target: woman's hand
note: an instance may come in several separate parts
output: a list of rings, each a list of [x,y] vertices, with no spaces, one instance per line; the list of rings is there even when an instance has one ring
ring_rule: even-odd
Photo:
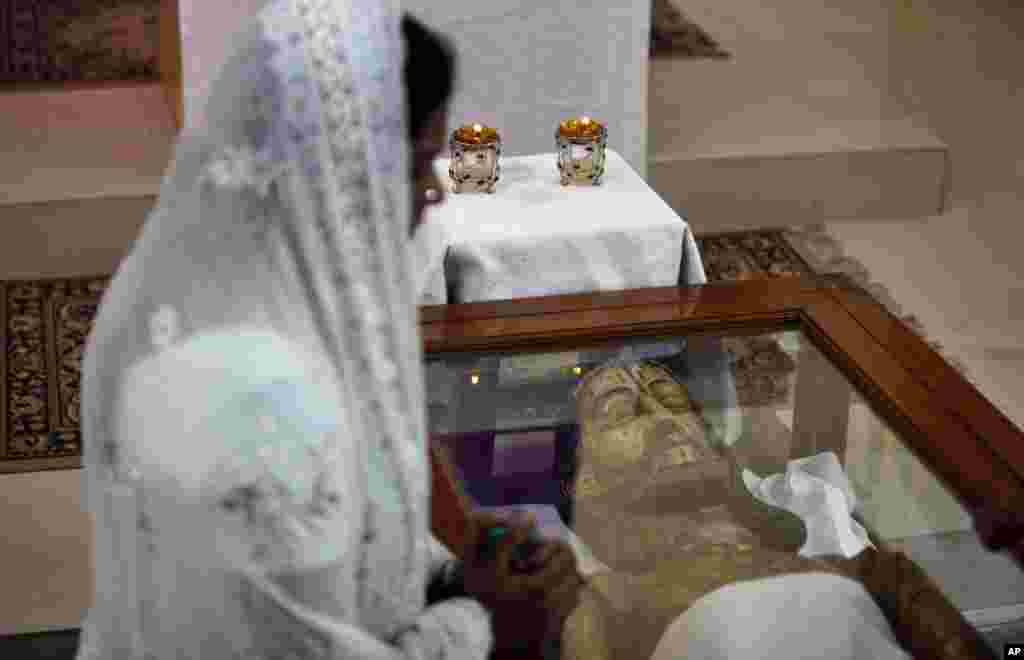
[[[563,541],[546,541],[530,561],[541,577],[541,590],[544,606],[554,627],[553,632],[560,632],[562,626],[579,604],[581,591],[586,583],[579,572],[575,554],[569,545]]]
[[[522,649],[535,647],[561,631],[562,624],[577,605],[583,581],[578,572],[575,557],[570,547],[563,542],[545,542],[527,559],[525,567],[516,565],[515,556],[517,546],[528,542],[535,531],[535,522],[519,523],[507,521],[486,512],[474,512],[470,518],[469,542],[463,562],[464,585],[467,592],[481,602],[492,614],[497,649]],[[482,556],[481,549],[490,529],[503,525],[510,530],[498,543],[496,550],[491,556]]]

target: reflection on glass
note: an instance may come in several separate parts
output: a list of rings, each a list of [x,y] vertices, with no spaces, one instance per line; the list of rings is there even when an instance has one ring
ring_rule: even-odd
[[[622,342],[617,346],[512,354],[430,355],[428,372],[433,440],[449,447],[467,491],[479,506],[505,511],[526,508],[536,514],[546,535],[565,539],[576,549],[581,569],[590,576],[588,593],[575,619],[576,643],[602,654],[586,636],[606,628],[611,657],[649,658],[667,627],[701,597],[726,585],[757,578],[812,572],[851,575],[851,560],[840,556],[813,556],[812,548],[862,548],[865,544],[831,539],[808,545],[808,529],[821,534],[821,516],[832,512],[834,527],[855,530],[861,525],[877,538],[905,552],[939,584],[956,607],[973,611],[1024,603],[1024,584],[1012,564],[982,549],[960,504],[860,397],[846,378],[797,330],[756,335],[678,338]],[[825,464],[834,466],[839,476],[822,477]],[[764,492],[752,492],[754,482],[766,485]],[[475,387],[464,387],[470,373]],[[794,462],[815,457],[810,464]]]

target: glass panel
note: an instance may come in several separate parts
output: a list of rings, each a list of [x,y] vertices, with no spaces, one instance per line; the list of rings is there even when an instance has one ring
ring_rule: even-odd
[[[985,551],[972,531],[969,515],[857,393],[845,377],[797,329],[761,334],[637,340],[564,352],[431,355],[428,359],[429,410],[433,441],[449,447],[468,494],[482,507],[535,512],[543,533],[570,541],[597,595],[580,606],[606,630],[612,657],[650,657],[670,624],[708,593],[732,583],[821,571],[849,575],[852,563],[837,557],[858,555],[870,533],[903,551],[937,581],[952,603],[973,621],[1024,618],[1024,578],[1008,558]]]

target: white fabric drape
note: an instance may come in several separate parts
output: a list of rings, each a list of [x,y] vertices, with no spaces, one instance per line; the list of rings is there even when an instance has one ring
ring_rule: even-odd
[[[701,598],[669,626],[650,660],[679,660],[690,658],[709,660],[736,660],[750,657],[785,660],[816,660],[822,658],[846,660],[908,660],[910,656],[900,647],[885,616],[861,584],[848,578],[822,573],[809,573],[742,582],[725,586]]]
[[[206,102],[204,126],[184,135],[146,227],[106,293],[84,358],[82,420],[86,449],[86,497],[95,525],[96,599],[83,628],[80,658],[484,658],[492,641],[486,615],[477,602],[460,598],[425,609],[425,581],[438,549],[429,534],[428,471],[422,361],[409,240],[408,160],[402,81],[403,54],[398,6],[386,0],[271,0],[240,29]]]

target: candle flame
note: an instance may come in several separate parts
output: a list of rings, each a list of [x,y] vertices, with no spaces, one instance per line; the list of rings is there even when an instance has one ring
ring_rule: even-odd
[[[589,125],[591,121],[589,117],[585,116],[584,115],[581,119],[581,123],[585,125]]]
[[[478,124],[473,124],[473,129],[475,133],[481,133],[483,129],[482,125]]]

